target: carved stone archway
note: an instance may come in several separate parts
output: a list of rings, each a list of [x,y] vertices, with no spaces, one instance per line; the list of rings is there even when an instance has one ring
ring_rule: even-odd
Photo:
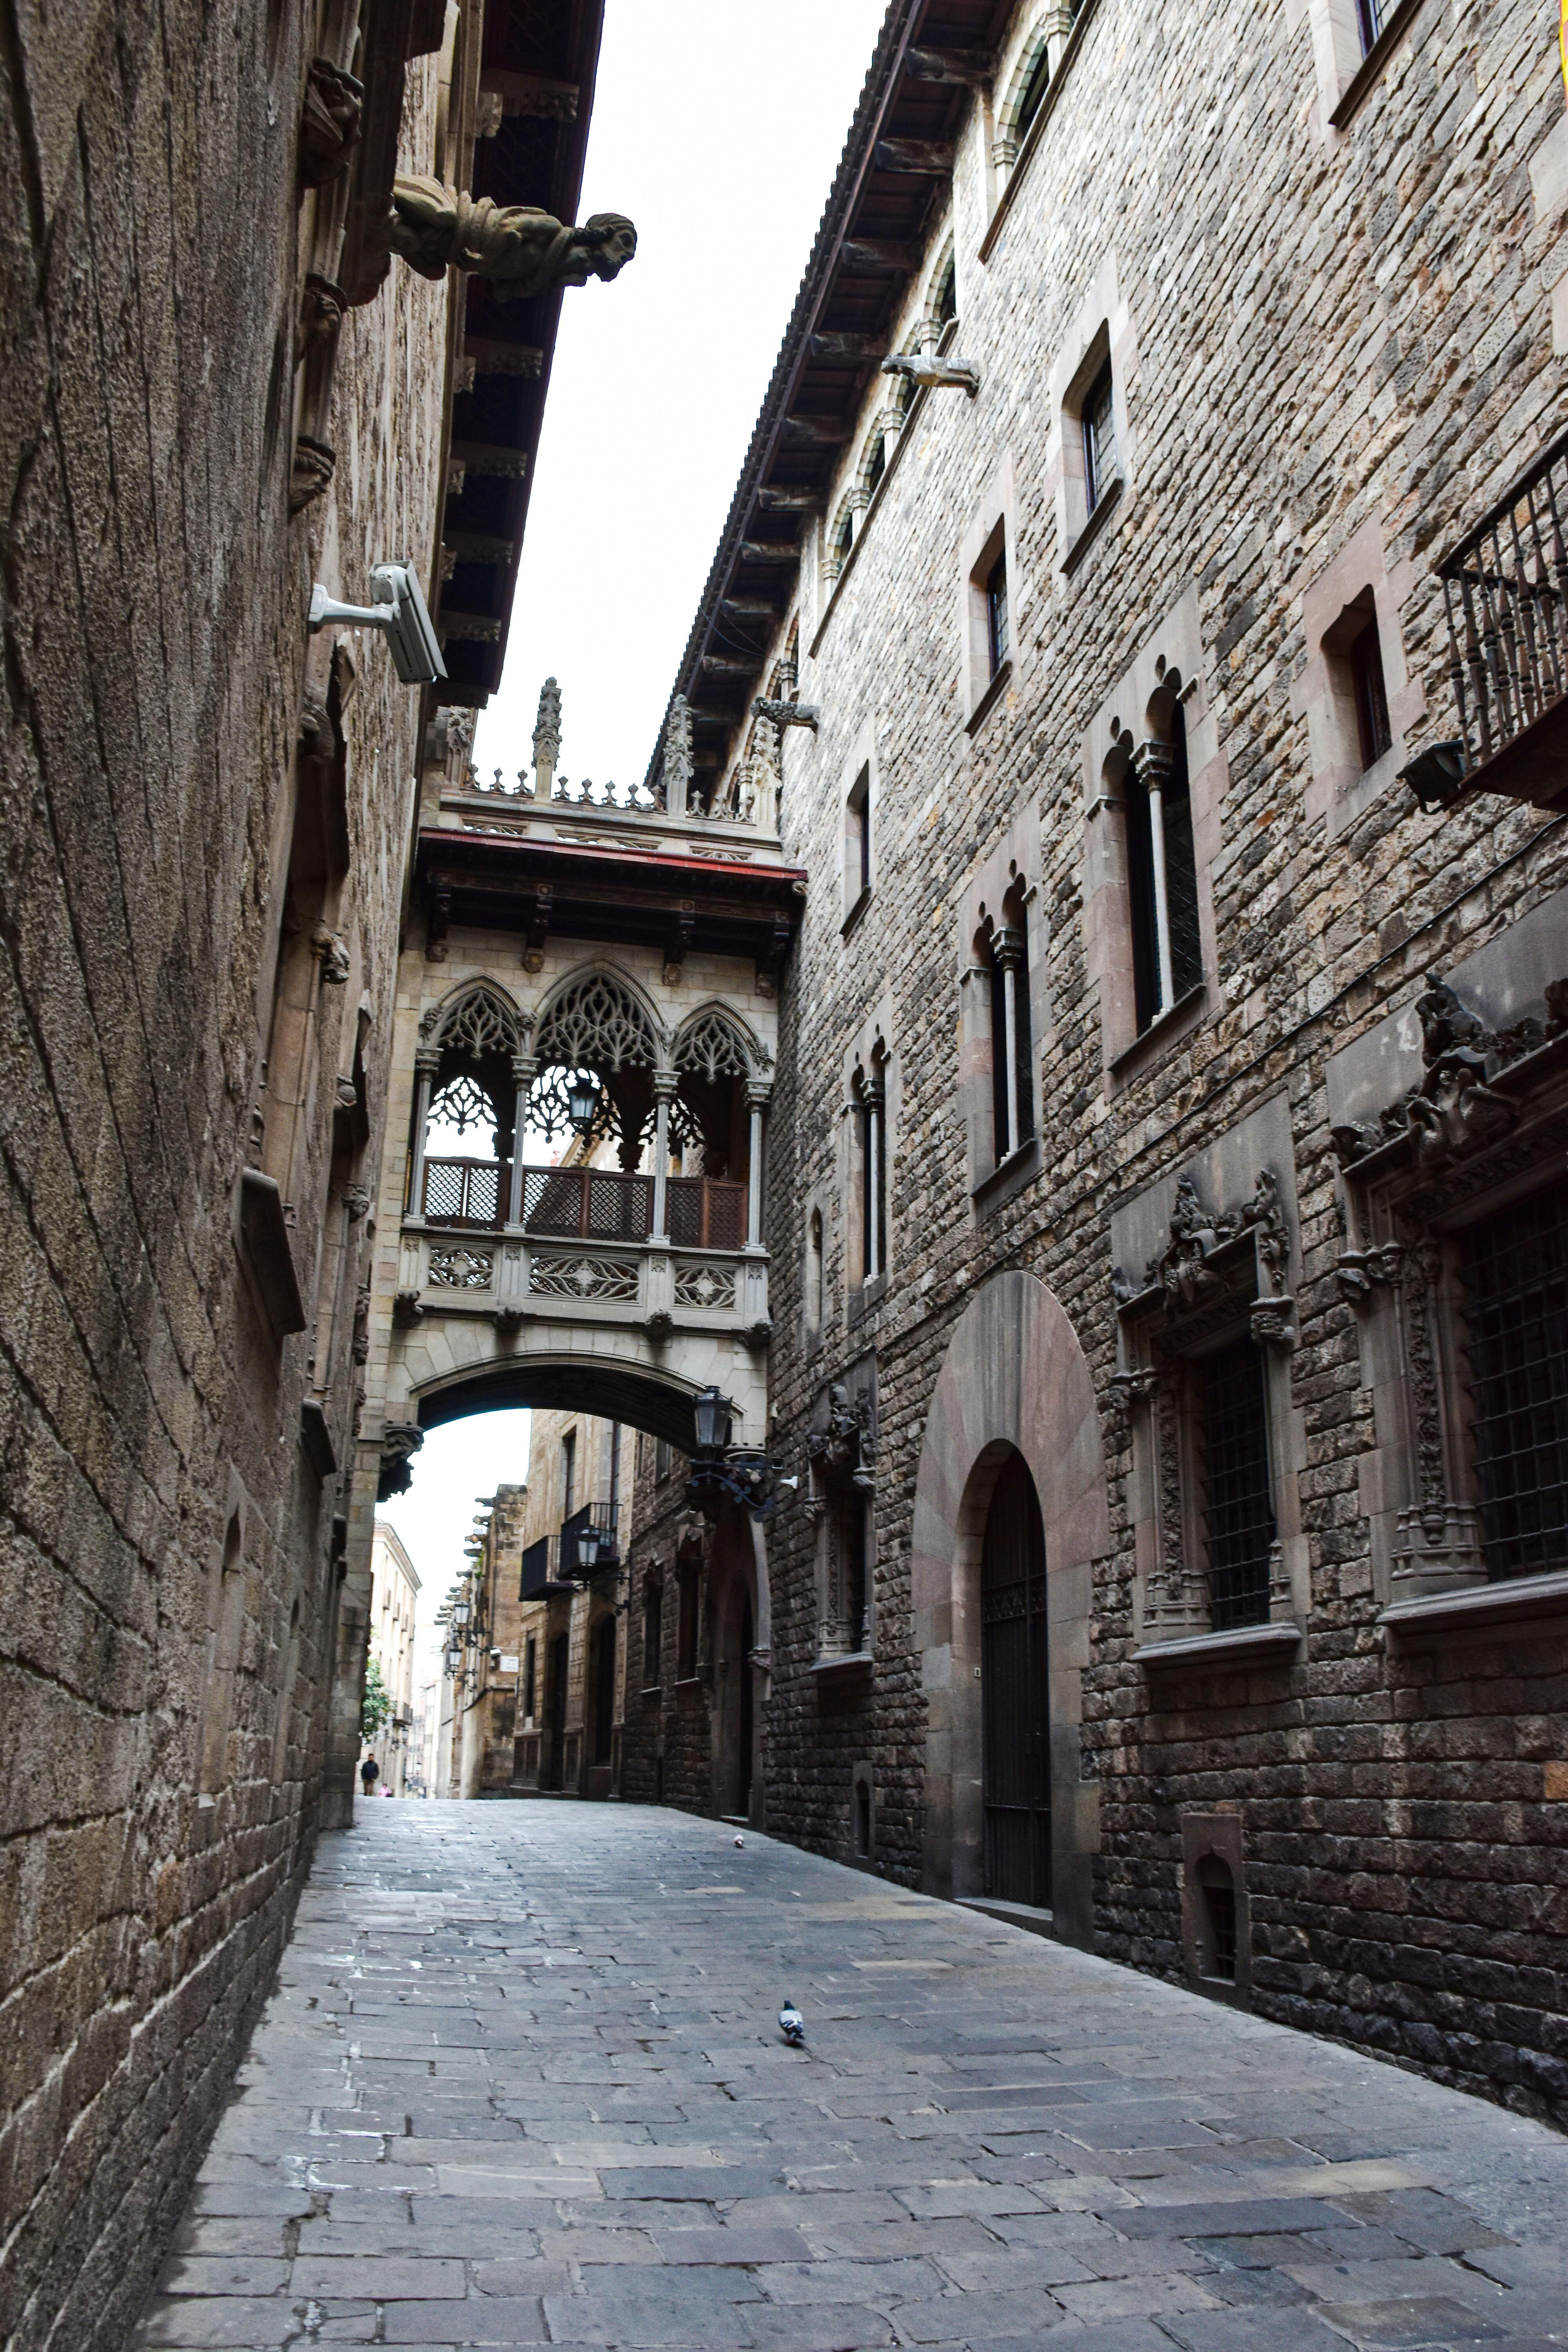
[[[980,1565],[987,1507],[1008,1447],[1024,1455],[1039,1499],[1046,1539],[1054,1922],[1060,1938],[1089,1948],[1093,1937],[1091,1859],[1098,1847],[1098,1789],[1082,1779],[1080,1765],[1081,1674],[1088,1663],[1093,1562],[1111,1547],[1098,1408],[1089,1370],[1072,1324],[1055,1295],[1033,1276],[1015,1270],[984,1284],[953,1329],[931,1397],[917,1476],[911,1566],[914,1630],[927,1705],[923,1879],[927,1891],[952,1898],[982,1893]]]

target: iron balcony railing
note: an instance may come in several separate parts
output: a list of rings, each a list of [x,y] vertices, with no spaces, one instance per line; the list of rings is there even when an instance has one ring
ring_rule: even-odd
[[[557,1580],[558,1538],[546,1535],[524,1549],[521,1557],[520,1600],[525,1601],[544,1596],[547,1588]]]
[[[1551,807],[1568,792],[1568,436],[1567,431],[1553,441],[1437,567],[1444,588],[1458,740],[1429,749],[1404,772],[1424,804],[1446,805],[1472,790],[1490,790]]]
[[[523,1230],[543,1237],[637,1243],[651,1237],[655,1187],[652,1176],[589,1167],[545,1168],[523,1167],[521,1202]],[[507,1221],[512,1172],[507,1161],[432,1158],[425,1162],[422,1213],[434,1223],[497,1229]],[[728,1180],[682,1177],[668,1180],[666,1204],[670,1240],[678,1245],[739,1250],[746,1242],[747,1186]]]

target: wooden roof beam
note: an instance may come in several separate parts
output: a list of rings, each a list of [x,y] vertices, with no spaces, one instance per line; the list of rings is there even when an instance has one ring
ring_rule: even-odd
[[[852,236],[844,239],[839,248],[839,260],[851,271],[910,273],[919,267],[922,255],[921,247],[913,242],[869,237]]]
[[[737,562],[743,563],[798,562],[802,550],[796,541],[765,541],[747,539],[741,541],[737,553]]]
[[[757,504],[763,511],[810,513],[819,511],[824,504],[824,494],[820,489],[808,486],[784,486],[761,485],[757,491]]]
[[[955,155],[955,143],[901,137],[886,137],[876,141],[874,161],[878,170],[891,173],[943,178],[951,175]]]
[[[910,47],[906,53],[906,65],[912,78],[926,82],[958,84],[973,88],[986,88],[993,78],[994,60],[989,51]]]

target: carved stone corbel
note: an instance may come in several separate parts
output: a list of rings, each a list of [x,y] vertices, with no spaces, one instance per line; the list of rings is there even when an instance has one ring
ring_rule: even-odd
[[[335,467],[335,453],[328,439],[336,354],[347,302],[342,289],[321,272],[308,271],[300,306],[300,329],[301,381],[299,420],[291,473],[290,512],[298,513],[331,484]]]
[[[393,1310],[393,1320],[395,1327],[404,1329],[413,1328],[424,1318],[424,1310],[417,1289],[401,1289],[395,1294]]]
[[[426,954],[429,961],[445,961],[448,955],[448,930],[453,893],[451,882],[445,878],[437,878],[431,887],[427,920]]]
[[[319,922],[312,932],[310,944],[311,954],[319,963],[321,984],[328,986],[342,986],[347,983],[350,974],[352,958],[348,942],[342,935],[333,931],[323,922]]]
[[[1335,1278],[1342,1296],[1357,1311],[1370,1308],[1377,1288],[1397,1286],[1403,1276],[1403,1251],[1396,1242],[1361,1250],[1347,1250],[1340,1254],[1335,1268]]]
[[[346,168],[359,139],[364,91],[362,82],[324,58],[317,55],[308,68],[300,133],[300,179],[302,189],[318,188],[339,176]]]
[[[1159,1376],[1152,1369],[1117,1371],[1108,1383],[1104,1417],[1108,1452],[1113,1456],[1127,1453],[1131,1442],[1131,1412],[1134,1405],[1152,1394]]]

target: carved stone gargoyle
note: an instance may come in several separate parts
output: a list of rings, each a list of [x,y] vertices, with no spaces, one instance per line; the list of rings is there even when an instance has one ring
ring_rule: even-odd
[[[816,732],[821,714],[819,706],[789,699],[758,697],[753,699],[751,708],[752,716],[769,721],[777,727],[804,726]]]
[[[416,1424],[389,1423],[384,1427],[381,1450],[381,1464],[376,1500],[383,1501],[407,1491],[412,1483],[411,1456],[423,1446],[425,1433]]]
[[[439,280],[450,266],[493,281],[499,299],[525,299],[558,287],[584,285],[590,277],[612,280],[637,252],[637,230],[630,220],[617,214],[599,214],[575,227],[533,206],[500,206],[488,197],[477,199],[434,178],[399,174],[395,181],[387,233],[389,247],[422,276]]]

